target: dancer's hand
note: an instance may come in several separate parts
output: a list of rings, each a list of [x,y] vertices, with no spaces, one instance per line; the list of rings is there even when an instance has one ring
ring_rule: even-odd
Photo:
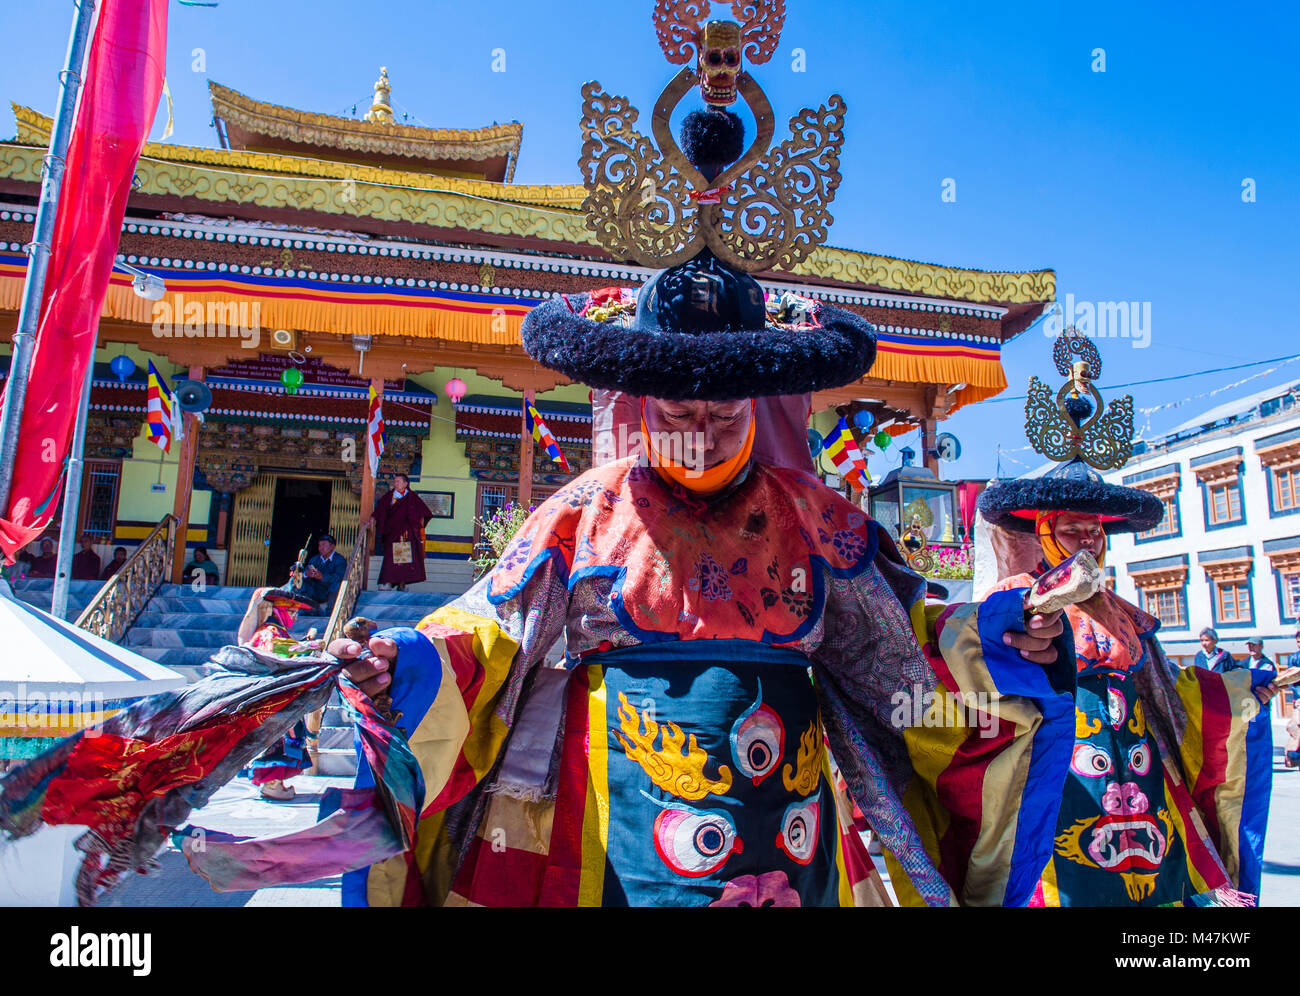
[[[1056,662],[1058,653],[1053,641],[1064,633],[1063,612],[1059,610],[1048,614],[1036,614],[1029,617],[1024,633],[1008,631],[1003,634],[1003,643],[1019,651],[1026,660],[1042,665],[1048,665]]]
[[[397,659],[397,645],[392,639],[373,637],[368,642],[369,651],[375,656],[357,659],[363,648],[357,641],[343,639],[335,640],[328,649],[330,653],[341,661],[349,662],[342,672],[369,697],[373,698],[387,690],[391,682],[391,670]]]

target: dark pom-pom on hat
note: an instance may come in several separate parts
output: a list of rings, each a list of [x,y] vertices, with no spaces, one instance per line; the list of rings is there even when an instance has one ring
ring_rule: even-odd
[[[744,124],[740,117],[732,111],[696,110],[689,113],[683,122],[680,135],[680,147],[686,158],[711,180],[732,163],[738,160],[744,152]]]

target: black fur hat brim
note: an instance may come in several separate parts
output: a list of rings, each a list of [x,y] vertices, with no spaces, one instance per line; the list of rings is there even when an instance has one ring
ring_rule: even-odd
[[[874,330],[866,320],[848,311],[817,302],[816,325],[792,329],[770,324],[761,329],[709,332],[650,331],[630,327],[617,320],[598,322],[583,317],[589,295],[575,294],[555,298],[534,308],[526,315],[521,332],[524,348],[537,361],[591,387],[665,399],[717,401],[812,392],[851,383],[862,377],[874,362],[876,346]]]
[[[1106,533],[1147,531],[1159,523],[1164,515],[1164,504],[1153,494],[1139,489],[1110,484],[1076,460],[1041,477],[1002,481],[985,489],[978,501],[978,509],[990,523],[1015,531],[1027,533],[1035,533],[1035,512],[1046,510],[1070,511],[1101,516]]]

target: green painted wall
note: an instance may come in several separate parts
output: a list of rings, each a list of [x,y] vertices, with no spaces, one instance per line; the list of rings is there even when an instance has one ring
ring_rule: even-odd
[[[520,393],[503,386],[500,382],[464,368],[440,368],[408,378],[439,396],[438,404],[434,407],[430,435],[422,445],[422,476],[412,484],[416,492],[449,491],[455,494],[455,517],[451,519],[432,519],[428,525],[428,533],[469,537],[473,534],[477,483],[471,476],[463,444],[455,439],[455,418],[453,406],[446,396],[445,383],[457,376],[467,385],[467,394],[518,398]],[[562,386],[539,395],[537,400],[586,404],[589,400],[589,388],[580,384]]]

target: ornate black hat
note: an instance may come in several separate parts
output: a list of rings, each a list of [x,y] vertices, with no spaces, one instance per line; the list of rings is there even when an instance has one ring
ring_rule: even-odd
[[[1133,398],[1126,395],[1106,406],[1091,379],[1101,375],[1101,358],[1094,344],[1070,328],[1058,338],[1053,354],[1058,373],[1070,377],[1056,394],[1035,376],[1031,378],[1026,406],[1026,435],[1038,453],[1064,463],[1040,477],[1001,481],[987,488],[979,497],[978,508],[988,521],[1004,528],[1033,534],[1038,511],[1057,510],[1099,515],[1107,533],[1147,531],[1159,523],[1164,513],[1163,503],[1147,491],[1107,483],[1097,471],[1121,468],[1131,456],[1133,428]],[[1071,355],[1084,357],[1071,364]]]
[[[302,592],[292,587],[292,583],[290,582],[278,588],[267,589],[263,594],[262,601],[269,602],[274,605],[306,611],[315,615],[319,610],[319,604]]]
[[[828,208],[838,184],[845,104],[837,94],[816,111],[805,109],[790,120],[792,135],[773,148],[774,118],[765,94],[743,67],[742,55],[754,63],[766,62],[775,50],[784,16],[784,0],[749,0],[732,4],[735,16],[750,15],[743,23],[693,20],[694,5],[658,0],[653,20],[668,61],[686,64],[697,51],[697,67],[684,66],[664,90],[656,104],[651,126],[660,148],[633,128],[638,114],[625,98],[607,95],[596,82],[584,86],[582,168],[589,226],[614,257],[663,269],[639,289],[617,287],[556,298],[530,311],[522,326],[523,345],[538,362],[594,387],[672,399],[718,400],[809,392],[853,382],[867,372],[875,358],[875,335],[870,323],[848,311],[788,292],[770,300],[749,273],[778,264],[789,270],[824,241],[832,219]],[[687,114],[677,143],[668,124],[677,104],[697,83],[707,108]],[[747,149],[742,120],[726,108],[740,96],[754,113],[758,134]]]

